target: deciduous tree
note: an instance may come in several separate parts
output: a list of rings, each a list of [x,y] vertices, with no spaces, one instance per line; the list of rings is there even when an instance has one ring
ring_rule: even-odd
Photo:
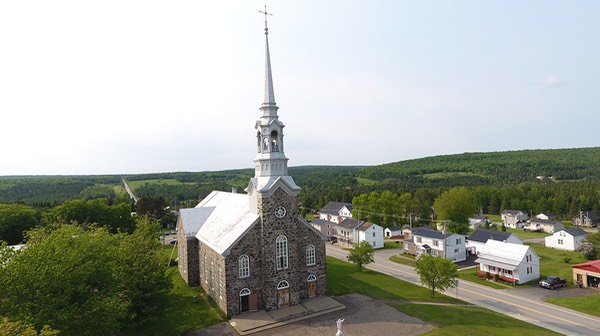
[[[23,233],[37,225],[40,222],[36,216],[36,211],[31,207],[19,204],[0,204],[0,241],[6,241],[10,245],[20,244],[23,240]]]
[[[451,260],[439,257],[435,257],[428,254],[424,254],[419,257],[415,263],[415,269],[418,274],[423,285],[431,289],[431,297],[433,298],[436,290],[443,291],[449,288],[455,288],[455,278],[457,275],[457,267]]]
[[[469,216],[476,212],[476,206],[471,193],[466,187],[455,187],[441,194],[434,202],[434,208],[438,216],[438,219],[447,220],[460,223],[467,223]]]
[[[358,270],[362,271],[365,265],[369,264],[374,262],[374,250],[372,246],[366,241],[362,241],[358,244],[354,244],[354,247],[350,251],[348,257],[347,257],[350,262],[354,263]]]

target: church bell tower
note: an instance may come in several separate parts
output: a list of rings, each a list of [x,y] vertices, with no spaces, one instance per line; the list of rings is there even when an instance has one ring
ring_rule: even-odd
[[[277,112],[279,108],[275,102],[268,38],[268,30],[266,18],[267,13],[263,12],[265,15],[265,67],[264,100],[260,108],[262,114],[260,118],[255,124],[257,148],[257,152],[254,162],[255,173],[249,184],[247,191],[250,197],[250,212],[259,213],[259,206],[258,197],[270,197],[274,191],[280,187],[284,189],[289,196],[296,197],[299,188],[288,174],[288,169],[287,165],[288,159],[284,154],[283,129],[285,126],[279,119]]]

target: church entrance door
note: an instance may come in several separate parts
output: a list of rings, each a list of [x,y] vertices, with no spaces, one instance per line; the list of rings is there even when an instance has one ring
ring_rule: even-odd
[[[278,309],[290,307],[290,293],[289,284],[287,281],[283,280],[277,285],[277,305]]]
[[[245,288],[240,291],[240,313],[246,312],[249,311],[256,311],[258,310],[257,301],[257,294],[255,293],[251,293],[249,289]]]
[[[316,276],[312,275],[310,275],[307,279],[307,290],[308,298],[313,298],[317,296],[317,281]]]

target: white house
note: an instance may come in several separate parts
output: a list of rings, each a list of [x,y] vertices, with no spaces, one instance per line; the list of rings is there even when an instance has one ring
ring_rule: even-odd
[[[550,236],[545,237],[545,246],[558,249],[573,251],[577,250],[582,240],[584,240],[587,234],[587,232],[582,229],[578,228],[566,228],[555,232]]]
[[[501,214],[502,221],[505,227],[514,228],[522,228],[524,222],[529,218],[526,212],[519,210],[504,210]]]
[[[467,237],[466,248],[468,253],[473,254],[477,254],[481,251],[488,240],[492,240],[515,244],[523,244],[523,240],[519,237],[512,233],[486,229],[478,229]]]
[[[524,227],[525,230],[538,232],[553,233],[558,231],[564,229],[564,224],[559,221],[553,220],[535,219],[535,218],[528,222]]]
[[[489,219],[487,216],[479,215],[475,215],[468,218],[469,224],[469,228],[472,229],[476,229],[480,227],[490,223]]]
[[[393,236],[398,236],[403,235],[402,227],[388,227],[384,229],[384,232],[385,238],[389,238]]]
[[[336,223],[337,224],[347,218],[353,218],[351,213],[352,209],[352,204],[350,203],[332,202],[328,202],[319,212],[319,219],[320,219]]]
[[[384,232],[383,227],[373,223],[362,221],[358,221],[347,217],[336,226],[338,242],[340,245],[350,247],[355,244],[365,241],[372,245],[374,249],[384,248]]]
[[[406,241],[404,243],[405,252],[418,255],[427,254],[435,256],[439,256],[450,259],[454,262],[466,261],[465,239],[464,235],[449,233],[427,229],[417,230],[412,232],[412,240]]]
[[[539,265],[539,256],[527,245],[515,244],[492,240],[488,240],[481,250],[479,258],[474,261],[480,265],[480,274],[488,274],[493,275],[498,274],[500,279],[519,284],[539,279],[540,274]]]

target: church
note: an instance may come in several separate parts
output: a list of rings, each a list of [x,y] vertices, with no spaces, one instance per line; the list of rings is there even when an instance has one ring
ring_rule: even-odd
[[[257,153],[254,160],[254,177],[250,179],[245,195],[237,192],[233,188],[231,192],[213,191],[194,208],[181,209],[177,225],[178,257],[179,272],[189,286],[201,286],[230,318],[249,311],[281,309],[298,304],[307,299],[326,294],[325,237],[298,214],[297,196],[300,188],[288,174],[287,159],[284,152],[283,130],[285,126],[278,118],[278,107],[275,102],[268,39],[268,29],[265,21],[265,78],[264,101],[260,107],[261,115],[255,124]]]

